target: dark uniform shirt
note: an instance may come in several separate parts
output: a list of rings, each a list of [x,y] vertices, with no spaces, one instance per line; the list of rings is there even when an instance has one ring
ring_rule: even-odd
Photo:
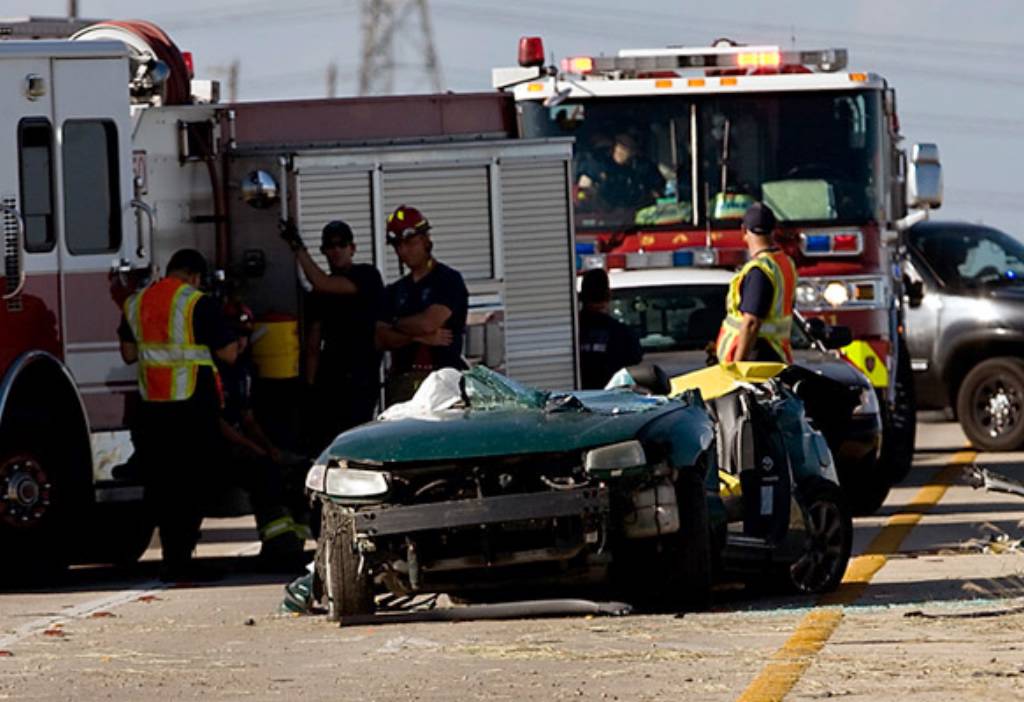
[[[452,332],[452,342],[446,346],[428,346],[416,342],[392,351],[392,373],[403,373],[413,370],[433,370],[446,367],[462,369],[465,365],[462,359],[463,338],[468,310],[468,291],[460,273],[443,263],[435,262],[433,267],[420,281],[414,281],[411,273],[388,286],[386,292],[386,302],[382,320],[389,323],[420,313],[435,304],[447,307],[452,313],[443,326]]]
[[[255,374],[252,360],[249,352],[239,356],[234,364],[230,365],[218,362],[217,366],[221,376],[224,399],[224,407],[222,415],[226,422],[236,428],[240,426],[246,413],[252,409],[251,401],[252,385],[252,380]]]
[[[196,304],[193,314],[193,332],[196,343],[210,348],[211,353],[236,341],[236,336],[224,320],[219,303],[210,295],[203,295]],[[198,371],[195,392],[187,402],[198,406],[219,408],[219,399],[212,369],[208,366],[201,366]],[[117,332],[120,340],[131,343],[137,343],[132,329],[123,315]]]
[[[761,269],[753,268],[744,276],[740,290],[740,311],[755,316],[763,321],[769,316],[774,294],[774,287],[768,276]],[[772,347],[763,337],[759,336],[755,343],[753,360],[764,362],[780,362],[784,361]]]
[[[583,156],[577,170],[578,174],[588,176],[594,182],[600,196],[607,206],[613,208],[636,208],[652,203],[656,194],[663,188],[664,180],[655,166],[642,158],[635,158],[625,165],[615,162],[609,154],[601,156]]]
[[[643,354],[637,335],[629,327],[605,313],[583,309],[579,316],[580,359],[582,384],[583,389],[599,389],[604,387],[616,371],[641,362]]]
[[[317,381],[330,383],[345,376],[377,382],[382,355],[376,348],[374,340],[375,326],[383,303],[384,285],[380,274],[374,266],[367,264],[355,264],[342,272],[332,272],[332,276],[346,276],[357,288],[356,295],[341,295],[326,293],[312,293],[307,300],[307,320],[320,322],[322,346]]]

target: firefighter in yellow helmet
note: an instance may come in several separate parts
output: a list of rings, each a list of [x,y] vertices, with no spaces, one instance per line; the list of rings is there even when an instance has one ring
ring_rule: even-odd
[[[769,206],[758,202],[750,206],[744,215],[742,227],[750,259],[730,282],[726,303],[726,315],[719,332],[716,351],[719,362],[757,361],[793,363],[790,339],[793,307],[797,277],[796,265],[776,244],[774,239],[775,217]]]

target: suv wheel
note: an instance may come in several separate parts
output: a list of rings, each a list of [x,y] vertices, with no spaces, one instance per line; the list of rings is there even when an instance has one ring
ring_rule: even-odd
[[[1018,449],[1024,442],[1024,362],[1012,357],[998,357],[981,362],[966,375],[957,394],[957,410],[959,419],[965,433],[976,448],[988,451],[1005,451]]]

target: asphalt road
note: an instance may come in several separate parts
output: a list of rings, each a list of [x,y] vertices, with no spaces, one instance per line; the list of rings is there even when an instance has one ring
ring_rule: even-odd
[[[165,589],[155,579],[155,551],[136,569],[80,568],[60,588],[0,592],[0,699],[34,700],[247,699],[463,700],[773,700],[815,700],[837,696],[851,700],[1020,700],[1024,694],[1024,561],[1024,499],[976,490],[958,483],[962,465],[974,462],[1024,481],[1024,453],[974,455],[954,423],[920,423],[915,469],[875,516],[856,520],[855,556],[840,591],[824,600],[756,596],[731,586],[719,588],[712,612],[683,616],[586,617],[496,622],[397,624],[338,628],[321,617],[277,614],[287,577],[252,573],[255,533],[250,520],[208,520],[200,556],[231,565],[237,572],[210,586]]]

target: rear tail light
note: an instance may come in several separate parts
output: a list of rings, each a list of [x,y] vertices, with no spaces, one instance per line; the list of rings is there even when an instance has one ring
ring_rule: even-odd
[[[521,67],[533,67],[542,66],[544,62],[544,47],[541,37],[529,37],[525,36],[520,38],[518,49],[518,62]]]

